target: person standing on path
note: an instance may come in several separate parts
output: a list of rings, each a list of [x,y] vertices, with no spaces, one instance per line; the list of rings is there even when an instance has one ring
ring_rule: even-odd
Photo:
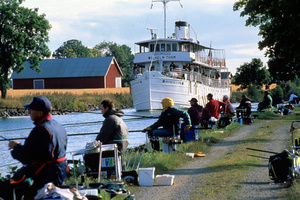
[[[13,158],[25,165],[19,169],[13,176],[11,180],[0,181],[0,196],[6,200],[13,199],[13,187],[15,190],[16,196],[18,200],[24,195],[25,199],[32,199],[37,194],[37,190],[41,188],[46,184],[50,182],[57,186],[61,186],[66,176],[67,170],[66,152],[67,144],[67,135],[65,129],[55,120],[52,117],[49,113],[52,108],[50,101],[46,97],[41,96],[37,97],[34,97],[30,103],[24,104],[24,107],[28,109],[28,112],[35,126],[25,140],[23,145],[18,141],[13,140],[9,142],[8,146]]]

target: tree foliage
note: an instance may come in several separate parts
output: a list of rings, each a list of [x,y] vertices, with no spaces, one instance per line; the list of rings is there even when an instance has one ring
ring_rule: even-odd
[[[74,39],[72,39],[65,42],[53,53],[53,57],[57,59],[64,58],[76,58],[91,57],[91,50],[87,47],[84,46],[81,41]]]
[[[51,55],[51,53],[46,43],[49,42],[48,31],[51,27],[44,14],[40,15],[39,16],[37,8],[33,9],[25,8],[21,6],[22,0],[1,0],[0,5],[0,77],[1,97],[6,98],[6,86],[9,81],[8,76],[14,71],[18,73],[22,72],[25,68],[23,65],[25,61],[29,61],[32,70],[40,71],[39,64],[42,59]]]
[[[119,45],[113,42],[109,42],[103,41],[103,42],[95,46],[94,48],[99,50],[105,56],[114,56],[116,59],[124,75],[124,77],[122,77],[122,81],[124,86],[129,86],[129,83],[131,79],[131,75],[133,68],[133,62],[134,56],[131,51],[130,47],[129,47],[126,45]]]
[[[267,67],[263,67],[263,63],[261,59],[255,58],[249,63],[245,63],[238,68],[236,73],[233,78],[233,84],[237,85],[241,85],[241,88],[244,89],[248,88],[250,85],[254,85],[257,87],[262,87],[264,83],[265,84],[267,85],[271,83],[272,79],[270,75],[270,72],[265,68]]]
[[[246,26],[259,26],[259,33],[262,37],[262,40],[258,44],[260,50],[266,49],[265,55],[272,59],[270,65],[269,70],[275,81],[278,80],[286,80],[295,79],[300,76],[300,70],[298,70],[300,66],[300,47],[299,49],[300,41],[300,13],[299,15],[300,0],[239,0],[234,5],[232,9],[236,11],[242,9],[241,17],[248,16],[246,22]]]

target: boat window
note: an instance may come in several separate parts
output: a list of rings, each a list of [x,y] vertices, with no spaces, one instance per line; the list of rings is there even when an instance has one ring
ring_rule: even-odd
[[[177,51],[177,43],[172,43],[172,51]]]
[[[194,47],[191,43],[190,48],[191,53],[192,52],[196,52],[194,51]]]
[[[171,51],[171,44],[167,44],[167,51]]]
[[[154,50],[154,44],[150,44],[150,52],[153,52]]]
[[[165,44],[161,44],[161,51],[165,51]]]
[[[160,51],[160,44],[156,44],[156,50],[154,51],[158,51],[156,52]]]
[[[189,45],[187,44],[183,44],[182,47],[182,51],[188,52],[189,50]]]

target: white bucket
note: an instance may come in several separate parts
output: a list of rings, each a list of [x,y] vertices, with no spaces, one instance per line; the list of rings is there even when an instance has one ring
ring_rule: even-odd
[[[154,175],[155,167],[152,167],[148,168],[139,168],[139,185],[142,186],[153,186],[154,179]]]

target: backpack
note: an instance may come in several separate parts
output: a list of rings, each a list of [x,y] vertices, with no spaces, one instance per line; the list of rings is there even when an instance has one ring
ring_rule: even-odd
[[[289,155],[287,151],[286,150],[281,153],[276,154],[272,156],[270,156],[269,161],[268,167],[269,169],[269,173],[270,179],[275,181],[277,183],[282,183],[286,181],[291,181],[292,177],[291,166],[292,168],[292,161],[289,157]]]
[[[223,128],[230,124],[232,121],[232,119],[228,117],[222,117],[218,120],[217,124],[219,129],[220,128]]]

